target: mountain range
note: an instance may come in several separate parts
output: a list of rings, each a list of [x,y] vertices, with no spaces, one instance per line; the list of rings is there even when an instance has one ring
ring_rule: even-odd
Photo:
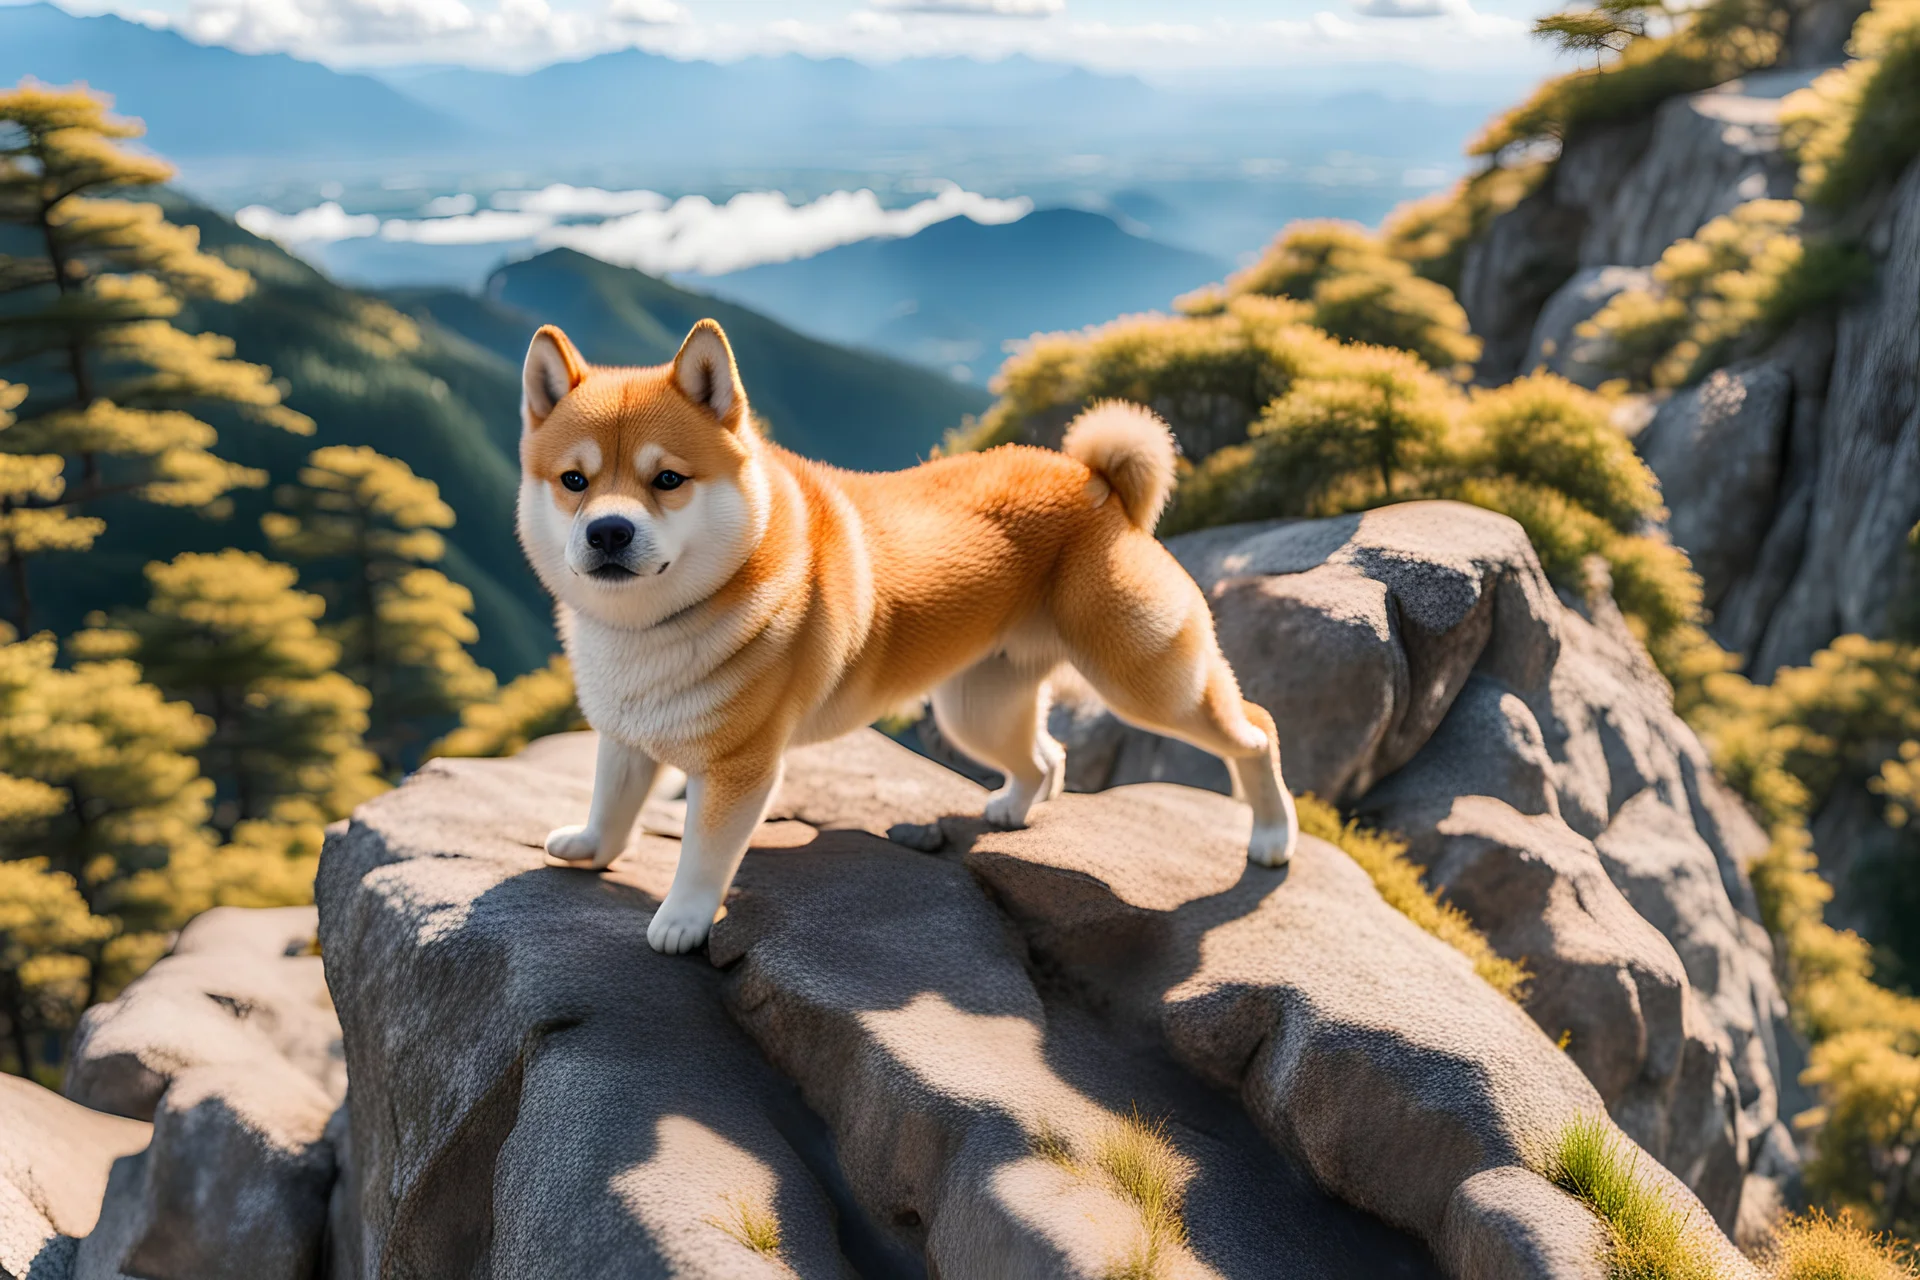
[[[83,81],[113,94],[120,111],[146,119],[155,149],[182,158],[256,159],[282,166],[309,160],[396,157],[434,164],[498,163],[524,169],[531,154],[543,165],[711,171],[716,166],[873,168],[874,157],[910,155],[938,164],[959,181],[970,164],[1055,169],[1067,158],[1090,154],[1127,164],[1148,156],[1180,164],[1236,165],[1247,155],[1314,162],[1330,149],[1401,158],[1449,159],[1489,106],[1485,100],[1407,103],[1384,79],[1369,92],[1335,97],[1282,80],[1209,91],[1149,85],[1139,78],[1017,56],[991,61],[960,57],[914,58],[878,65],[789,54],[713,64],[625,49],[518,73],[454,67],[387,67],[372,75],[347,73],[282,54],[251,55],[191,42],[176,32],[111,15],[77,16],[46,3],[0,6],[0,85],[31,75],[53,83]]]
[[[113,96],[116,112],[145,120],[149,143],[164,154],[185,157],[240,155],[334,157],[423,154],[474,142],[472,129],[368,76],[344,73],[282,54],[251,55],[192,42],[175,31],[152,28],[111,15],[80,18],[46,3],[0,6],[0,86],[9,86],[29,76],[50,84],[84,83]]]
[[[880,351],[981,382],[999,366],[1007,343],[1039,332],[1076,329],[1127,313],[1166,309],[1174,296],[1223,277],[1229,268],[1222,260],[1133,235],[1107,216],[1074,209],[1050,209],[1005,224],[984,225],[963,217],[937,223],[908,238],[863,240],[803,259],[764,265],[697,281],[702,288],[765,313],[815,337]]]

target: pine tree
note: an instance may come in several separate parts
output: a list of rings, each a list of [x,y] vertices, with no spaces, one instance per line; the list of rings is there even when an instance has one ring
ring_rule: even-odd
[[[220,335],[188,333],[173,324],[188,296],[235,302],[252,286],[247,274],[198,249],[198,231],[169,224],[158,205],[110,197],[114,193],[165,182],[173,171],[161,161],[123,151],[116,142],[140,135],[141,125],[109,116],[106,101],[82,89],[55,89],[29,81],[0,95],[0,224],[19,229],[8,241],[33,246],[29,253],[0,255],[0,366],[29,368],[32,393],[19,420],[0,435],[0,453],[20,456],[0,470],[0,554],[9,568],[13,621],[25,633],[32,611],[28,562],[48,552],[86,550],[102,530],[99,519],[82,514],[87,505],[116,494],[223,515],[229,490],[265,484],[265,475],[215,456],[216,431],[189,411],[198,404],[228,402],[258,421],[303,435],[313,430],[311,420],[285,407],[269,369],[232,359],[233,343]]]
[[[50,983],[65,992],[55,1003],[73,1015],[145,966],[164,946],[164,930],[183,922],[158,879],[175,859],[206,862],[214,847],[206,824],[212,785],[201,777],[192,752],[203,744],[208,728],[188,704],[165,700],[130,661],[86,662],[67,670],[54,667],[55,641],[45,634],[0,646],[0,846],[10,884],[29,896],[9,931],[9,943],[39,968],[15,966],[16,986],[45,993]],[[78,921],[62,886],[70,888],[93,923]]]
[[[587,728],[578,706],[570,665],[565,655],[555,655],[544,667],[518,677],[501,688],[493,698],[470,704],[461,711],[461,725],[428,749],[428,756],[495,757],[516,754],[537,737]]]
[[[379,761],[363,747],[369,695],[337,670],[341,647],[320,633],[321,597],[295,589],[296,570],[255,553],[232,550],[209,554],[190,553],[146,566],[152,590],[148,608],[89,618],[92,628],[71,639],[69,649],[82,659],[132,658],[167,696],[187,699],[213,726],[198,754],[203,771],[217,786],[216,828],[229,833],[240,823],[269,819],[325,824],[385,787],[377,773]]]
[[[372,694],[371,725],[367,740],[389,775],[399,772],[409,748],[433,724],[494,693],[495,679],[464,647],[477,639],[471,592],[428,566],[445,556],[445,541],[437,531],[452,526],[455,516],[432,481],[415,475],[405,463],[363,446],[331,446],[311,453],[297,485],[283,487],[276,497],[287,510],[263,516],[262,526],[276,550],[290,558],[315,564],[320,573],[334,572],[328,593],[332,632],[342,646],[341,670]]]

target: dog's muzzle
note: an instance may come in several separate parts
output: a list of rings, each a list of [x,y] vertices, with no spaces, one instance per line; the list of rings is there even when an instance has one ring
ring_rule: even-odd
[[[572,558],[575,571],[599,581],[614,582],[656,574],[664,570],[665,564],[655,565],[652,543],[626,516],[608,515],[595,518],[583,530],[583,545],[577,540]]]

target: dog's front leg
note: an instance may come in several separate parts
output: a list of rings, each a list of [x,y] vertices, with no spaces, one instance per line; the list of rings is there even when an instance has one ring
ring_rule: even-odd
[[[647,929],[648,942],[657,951],[673,955],[694,950],[705,941],[754,831],[761,821],[781,775],[781,756],[725,759],[689,776],[685,830],[680,857],[669,893]]]
[[[549,864],[603,870],[622,853],[658,773],[658,763],[644,752],[602,732],[599,739],[593,792],[587,824],[561,827],[550,833],[545,843]]]

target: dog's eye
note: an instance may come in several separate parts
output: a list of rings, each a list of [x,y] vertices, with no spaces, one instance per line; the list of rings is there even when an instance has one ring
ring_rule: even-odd
[[[570,491],[577,492],[585,491],[589,483],[587,476],[576,470],[570,470],[563,473],[560,479],[563,486]]]
[[[672,470],[663,470],[656,475],[651,482],[654,488],[665,491],[679,488],[685,481],[686,477]]]

